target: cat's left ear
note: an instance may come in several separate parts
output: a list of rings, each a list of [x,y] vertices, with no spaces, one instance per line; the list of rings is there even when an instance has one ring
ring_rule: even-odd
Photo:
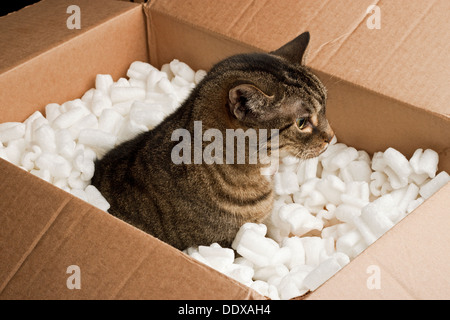
[[[298,36],[294,39],[275,51],[269,53],[280,56],[285,58],[292,63],[299,63],[304,66],[305,62],[305,53],[310,40],[310,35],[308,31],[306,31]]]
[[[239,120],[243,120],[246,118],[258,119],[262,120],[267,117],[266,111],[268,106],[274,98],[274,96],[269,96],[253,84],[240,84],[230,89],[229,92],[228,102],[231,114],[235,116]]]

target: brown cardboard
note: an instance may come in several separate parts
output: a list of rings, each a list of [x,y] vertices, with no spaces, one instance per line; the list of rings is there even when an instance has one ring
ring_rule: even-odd
[[[0,19],[0,42],[2,46],[0,53],[0,99],[1,105],[0,122],[23,121],[35,110],[43,111],[46,104],[54,102],[59,103],[78,98],[90,88],[94,86],[95,76],[101,73],[111,74],[115,80],[124,75],[129,66],[129,61],[138,60],[147,60],[145,17],[142,13],[141,5],[125,2],[105,0],[93,1],[67,1],[47,0],[13,13]],[[80,6],[81,29],[68,29],[66,22],[70,16],[66,10],[71,4]]]
[[[2,258],[0,262],[0,299],[193,299],[208,299],[212,296],[216,299],[255,299],[262,297],[248,288],[201,264],[183,253],[92,206],[4,161],[0,161],[2,200],[0,204],[0,240],[0,250]],[[79,266],[81,277],[81,290],[68,289],[67,280],[72,273],[67,273],[67,268],[73,265]]]
[[[208,69],[214,63],[235,52],[268,51],[273,50],[305,30],[309,30],[312,36],[307,63],[320,77],[329,91],[328,116],[340,141],[371,153],[393,147],[410,157],[417,148],[432,148],[440,154],[440,170],[450,171],[450,143],[441,137],[450,136],[448,105],[440,98],[449,94],[449,79],[448,70],[436,72],[434,64],[428,71],[401,78],[403,82],[412,82],[400,85],[396,74],[388,74],[392,68],[386,68],[383,83],[392,81],[388,91],[377,83],[367,81],[369,67],[393,54],[385,48],[393,47],[393,43],[407,53],[405,57],[416,54],[416,47],[399,43],[390,35],[374,40],[372,33],[384,30],[369,30],[359,11],[365,11],[372,2],[366,1],[351,2],[347,1],[283,1],[251,2],[194,0],[178,1],[161,0],[148,3],[146,10],[149,20],[150,62],[158,67],[176,58],[189,62],[192,67]],[[352,18],[358,17],[360,32],[373,32],[353,41],[353,35],[345,40],[345,46],[353,47],[353,55],[359,59],[352,62],[351,68],[342,63],[350,59],[347,55],[332,63],[322,63],[322,59],[317,52],[331,51],[328,37],[332,39],[335,32],[343,32],[354,27]],[[447,45],[448,34],[443,35],[432,23],[419,26],[430,31],[427,37],[439,41],[439,47]],[[445,60],[443,65],[450,65],[450,56],[425,47],[426,56],[435,56]],[[403,25],[391,22],[385,27],[395,34],[402,33]],[[401,7],[391,8],[389,3],[382,11],[397,16]],[[415,15],[404,15],[404,23],[415,24]],[[402,69],[409,70],[411,61],[405,58],[400,64]],[[446,18],[439,13],[435,13],[442,26],[448,23]],[[379,49],[361,52],[374,41]],[[424,2],[407,2],[419,10]],[[427,86],[430,90],[425,93],[418,86]],[[339,49],[333,57],[333,61],[342,54]],[[413,104],[419,100],[426,100],[425,104]],[[440,92],[437,98],[435,90],[438,86]],[[418,68],[424,67],[416,62]],[[422,61],[417,56],[416,61]]]
[[[328,115],[340,141],[373,152],[393,146],[410,157],[416,148],[432,148],[440,153],[440,170],[450,170],[448,107],[443,102],[448,100],[448,71],[441,66],[449,65],[449,56],[440,53],[448,51],[448,22],[443,17],[448,5],[445,0],[433,2],[377,3],[382,9],[382,30],[371,30],[365,27],[366,9],[373,1],[323,1],[272,1],[154,0],[142,6],[119,1],[92,1],[82,0],[65,2],[47,0],[0,19],[0,27],[11,26],[9,36],[0,35],[0,44],[9,54],[0,56],[0,122],[21,121],[50,102],[62,102],[78,97],[93,85],[96,73],[111,73],[115,80],[124,75],[131,61],[148,59],[158,67],[176,57],[195,68],[209,68],[213,63],[230,54],[273,49],[308,28],[312,35],[309,64],[327,85],[329,92]],[[252,290],[197,262],[179,251],[0,159],[0,299],[57,298],[62,299],[257,299],[262,297]],[[448,237],[448,184],[307,298],[313,299],[362,298],[449,298]],[[71,33],[65,27],[65,10],[70,3],[79,5],[87,21],[86,27]],[[67,289],[67,268],[76,264],[81,268],[82,290]],[[367,285],[369,265],[379,265],[381,274],[381,289],[370,290]],[[38,25],[37,21],[45,21],[42,31],[29,38],[26,47],[20,32],[24,28],[31,32]],[[45,20],[49,12],[55,13],[54,19]],[[62,18],[56,14],[63,10]]]
[[[309,299],[447,299],[450,295],[450,279],[448,275],[448,245],[450,238],[448,231],[450,200],[450,184],[447,184],[432,197],[390,230],[343,269],[314,292],[306,297]],[[379,276],[379,287],[370,281],[373,276]]]
[[[0,299],[262,299],[261,295],[154,238],[0,159],[0,213]],[[147,60],[146,29],[141,5],[110,1],[94,2],[85,0],[69,2],[79,6],[90,18],[88,27],[72,34],[51,23],[46,25],[42,34],[30,43],[36,51],[31,50],[21,58],[4,56],[1,61],[11,60],[14,65],[2,64],[0,106],[0,122],[11,121],[22,121],[36,110],[43,111],[46,104],[55,101],[62,102],[79,97],[88,89],[93,87],[96,73],[111,73],[115,80],[124,75],[130,63],[136,60]],[[21,15],[40,21],[57,7],[64,12],[69,4],[59,1],[43,1],[29,8],[32,12],[22,11],[0,19],[0,24],[7,25],[16,18],[28,28],[27,19]],[[79,265],[81,273],[81,290],[69,290],[65,281],[70,277],[66,269],[72,265]],[[20,39],[16,42],[12,36],[0,42],[12,46],[5,51],[14,52],[24,44],[19,31],[11,26],[10,30]],[[60,31],[64,34],[60,44],[54,39]],[[95,15],[95,11],[100,11],[107,6],[106,14]],[[40,36],[48,37],[47,44],[41,41]]]
[[[351,0],[327,1],[255,1],[247,0],[239,1],[227,0],[221,1],[199,0],[173,1],[172,0],[150,1],[152,12],[184,23],[233,40],[249,44],[266,51],[274,50],[305,30],[309,30],[312,35],[309,51],[308,65],[315,69],[324,71],[336,78],[348,81],[418,107],[449,116],[448,101],[450,97],[450,69],[443,67],[450,65],[450,55],[444,53],[450,52],[450,35],[447,30],[449,25],[447,14],[450,9],[450,4],[447,0],[432,1],[383,1],[365,0],[356,2]],[[381,22],[381,29],[369,29],[366,22],[374,13],[367,10],[370,5],[376,5],[380,8]]]

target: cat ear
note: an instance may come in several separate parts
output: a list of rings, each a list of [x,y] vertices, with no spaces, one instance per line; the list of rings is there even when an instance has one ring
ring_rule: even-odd
[[[292,63],[299,63],[304,66],[305,62],[304,60],[305,56],[305,53],[310,40],[310,35],[308,31],[306,31],[298,36],[294,39],[275,51],[269,53],[280,56],[285,58]]]
[[[251,84],[240,84],[230,89],[228,98],[230,111],[238,120],[242,120],[249,117],[252,118],[263,118],[264,113],[267,105],[273,100],[274,96],[269,96],[262,91],[262,90]]]

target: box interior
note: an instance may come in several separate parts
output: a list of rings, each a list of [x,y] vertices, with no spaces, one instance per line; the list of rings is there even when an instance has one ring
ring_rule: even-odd
[[[177,250],[0,159],[2,197],[0,223],[4,226],[1,230],[1,241],[0,277],[0,298],[64,298],[233,299],[258,299],[262,297],[252,290],[186,256]],[[86,29],[60,32],[62,21],[51,20],[39,35],[48,40],[32,39],[40,46],[17,55],[16,59],[4,57],[25,45],[3,35],[0,42],[11,41],[18,47],[8,49],[1,57],[0,92],[0,122],[23,121],[36,110],[43,112],[46,104],[54,102],[60,103],[77,98],[94,85],[96,73],[110,73],[115,80],[124,75],[132,61],[148,61],[158,67],[176,58],[195,68],[209,69],[214,63],[231,54],[265,50],[268,44],[262,40],[253,40],[243,26],[238,33],[239,20],[228,32],[239,37],[228,37],[194,19],[190,23],[160,10],[169,1],[152,1],[142,6],[119,1],[95,1],[74,1],[82,8]],[[449,278],[448,258],[441,255],[450,242],[444,226],[448,224],[448,185],[391,230],[307,298],[340,298],[345,287],[348,298],[359,298],[362,291],[367,298],[401,297],[417,297],[421,289],[436,286],[436,293],[449,296],[450,285],[438,281]],[[433,148],[440,156],[439,170],[450,171],[450,148],[446,137],[450,136],[449,118],[432,110],[428,110],[388,95],[390,91],[378,92],[343,78],[339,72],[321,65],[317,54],[311,66],[327,86],[329,93],[327,113],[339,141],[371,153],[393,147],[410,157],[417,148]],[[47,10],[65,10],[68,4],[53,0],[42,2],[0,19],[0,26],[10,25],[10,35],[20,31],[14,20],[32,28]],[[383,291],[370,291],[360,285],[365,284],[367,264],[378,264],[390,273]],[[72,264],[89,267],[85,290],[67,290],[65,269]],[[266,9],[254,10],[262,15]],[[408,275],[403,270],[410,264]],[[255,5],[247,1],[249,10]],[[104,7],[108,8],[107,14],[101,13]],[[354,275],[359,281],[349,281]],[[427,279],[436,279],[428,283],[422,283]],[[437,10],[435,5],[428,10]]]

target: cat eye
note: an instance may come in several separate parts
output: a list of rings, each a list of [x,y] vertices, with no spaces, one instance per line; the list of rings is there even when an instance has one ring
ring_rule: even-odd
[[[297,118],[296,121],[296,125],[297,125],[299,129],[303,129],[306,125],[308,123],[308,119],[306,118]]]

